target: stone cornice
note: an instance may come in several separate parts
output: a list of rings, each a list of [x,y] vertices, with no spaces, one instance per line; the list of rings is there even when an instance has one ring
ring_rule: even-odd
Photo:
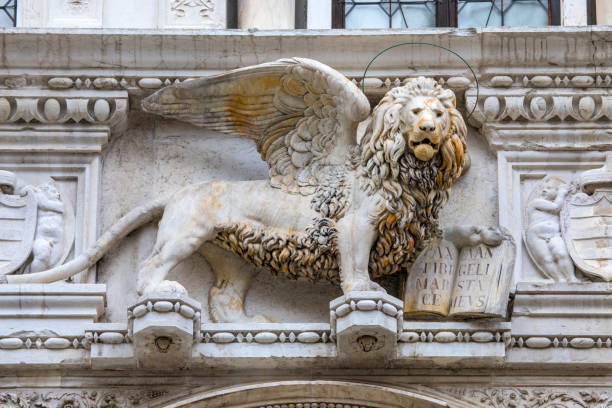
[[[0,73],[7,74],[35,73],[56,74],[72,71],[85,75],[108,73],[127,75],[199,75],[258,63],[277,58],[294,56],[295,50],[300,50],[300,56],[314,58],[326,63],[348,75],[359,75],[372,57],[386,47],[403,42],[429,42],[447,47],[460,54],[482,75],[494,72],[520,72],[537,67],[545,68],[549,72],[565,73],[572,66],[577,72],[610,69],[606,64],[612,59],[612,27],[590,27],[489,28],[473,29],[363,30],[303,30],[279,31],[209,30],[166,30],[50,29],[2,29],[3,41],[0,45]],[[446,70],[467,72],[461,60],[443,50],[424,46],[414,45],[389,52],[372,66],[370,73],[405,73],[411,70],[441,74]]]
[[[427,42],[444,46],[458,53],[470,63],[478,78],[481,88],[480,107],[470,122],[479,128],[484,121],[484,100],[491,96],[498,98],[502,108],[512,93],[529,93],[535,89],[551,101],[557,95],[590,92],[597,109],[612,84],[612,67],[607,61],[612,61],[612,27],[587,27],[494,28],[472,29],[364,30],[304,30],[282,31],[204,30],[16,29],[2,29],[3,41],[0,45],[0,93],[15,97],[28,92],[61,96],[66,92],[86,92],[88,98],[102,98],[108,100],[106,93],[125,93],[119,98],[129,95],[131,104],[122,104],[126,114],[129,109],[139,110],[141,98],[164,86],[196,77],[214,74],[225,70],[294,55],[298,49],[300,56],[317,59],[337,69],[360,85],[363,71],[372,57],[386,47],[403,42]],[[475,83],[468,69],[457,57],[439,48],[420,45],[412,45],[392,50],[376,61],[369,70],[364,90],[374,102],[391,87],[398,85],[407,78],[422,75],[434,77],[457,92],[459,106],[466,112],[463,94],[474,95]],[[499,128],[498,123],[490,123],[491,132],[485,132],[494,149],[497,142],[492,138],[505,132],[516,133],[510,128]],[[511,123],[526,122],[537,128],[539,121],[530,117],[521,117]],[[115,134],[123,120],[119,115],[113,120],[112,129]],[[528,95],[525,115],[529,116],[532,97]],[[509,126],[501,117],[502,111],[494,120]],[[548,108],[557,109],[556,104],[548,102]],[[84,117],[90,127],[96,123]],[[543,122],[547,127],[551,121],[547,119]],[[607,130],[598,129],[606,136]]]

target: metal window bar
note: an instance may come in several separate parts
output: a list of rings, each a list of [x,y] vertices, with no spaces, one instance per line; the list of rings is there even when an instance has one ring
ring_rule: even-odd
[[[526,3],[531,3],[538,4],[549,14],[549,0],[460,0],[461,5],[457,8],[457,14],[460,15],[462,10],[470,3],[489,3],[491,4],[485,25],[483,26],[488,26],[493,12],[495,10],[499,11],[501,19],[501,25],[504,26],[505,24],[505,14],[516,4],[521,2]],[[505,3],[508,7],[503,7]],[[551,23],[549,16],[549,24]],[[543,3],[546,2],[546,5]],[[496,4],[499,3],[499,6]]]
[[[344,0],[339,3],[344,7],[344,20],[357,6],[378,5],[384,13],[388,16],[389,28],[393,28],[393,17],[398,11],[400,12],[405,26],[408,27],[408,23],[402,6],[411,5],[424,5],[426,10],[432,14],[435,19],[436,13],[434,7],[433,11],[430,6],[434,5],[440,0],[419,0],[413,1],[391,0],[367,1]],[[350,6],[347,10],[346,6]]]
[[[3,5],[0,5],[0,10],[9,18],[12,23],[13,28],[14,27],[16,26],[17,6],[17,0],[6,0]]]
[[[493,11],[497,9],[501,15],[501,24],[505,25],[505,14],[516,4],[520,2],[536,2],[548,12],[548,25],[560,25],[560,0],[415,0],[411,1],[393,0],[366,1],[344,0],[332,0],[333,28],[345,28],[346,17],[357,7],[364,5],[378,5],[387,15],[389,19],[389,28],[392,28],[392,23],[393,15],[399,11],[402,16],[402,20],[406,26],[408,26],[406,17],[402,6],[409,5],[425,5],[427,10],[434,15],[437,26],[452,26],[456,27],[458,24],[458,16],[466,5],[470,3],[487,3],[491,4],[488,17],[485,26],[489,24]],[[435,11],[431,10],[430,5],[435,5]],[[496,1],[501,3],[499,7],[496,5]],[[588,0],[590,5],[595,0]],[[394,5],[398,8],[393,9]]]

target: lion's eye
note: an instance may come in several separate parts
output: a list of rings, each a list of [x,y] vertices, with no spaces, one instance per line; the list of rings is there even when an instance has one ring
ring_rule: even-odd
[[[412,113],[415,115],[417,115],[423,110],[419,108],[416,108],[412,110]]]
[[[436,117],[440,118],[441,116],[442,118],[443,113],[442,111],[436,111]]]

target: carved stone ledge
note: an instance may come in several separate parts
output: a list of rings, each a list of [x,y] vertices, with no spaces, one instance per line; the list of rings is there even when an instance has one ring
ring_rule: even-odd
[[[337,355],[335,343],[330,339],[330,325],[326,323],[252,323],[248,324],[209,323],[202,325],[202,339],[194,348],[194,357],[190,365],[192,367],[199,366],[212,367],[210,366],[226,367],[230,366],[239,369],[245,366],[261,368],[271,368],[278,367],[279,361],[283,361],[283,367],[302,368],[308,366],[322,367],[335,365]]]
[[[32,330],[37,331],[41,329],[55,330],[65,335],[82,336],[83,332],[82,325],[92,323],[100,317],[104,311],[106,296],[106,285],[102,284],[8,284],[0,285],[0,332],[3,337],[10,335],[10,330]],[[74,328],[71,333],[70,327]]]
[[[85,327],[85,337],[86,345],[90,350],[91,367],[95,369],[103,369],[132,368],[137,366],[131,337],[128,333],[127,325],[123,323],[96,323]]]
[[[605,344],[607,337],[612,337],[612,298],[610,294],[612,290],[612,283],[596,282],[585,282],[581,283],[518,283],[514,302],[513,319],[513,337],[521,337],[525,338],[538,336],[551,337],[585,337],[594,338],[601,337]]]
[[[403,302],[389,295],[380,292],[354,291],[347,294],[330,302],[331,335],[336,341],[339,357],[350,364],[385,365],[388,361],[397,358],[397,343],[398,333],[402,331],[403,315]]]
[[[89,366],[89,343],[85,335],[84,327],[98,319],[104,311],[106,292],[106,286],[101,284],[5,284],[0,286],[0,366],[7,368],[23,367],[25,361],[32,367],[62,367],[69,368]]]
[[[506,354],[505,350],[510,341],[510,334],[511,326],[510,322],[480,320],[468,322],[447,322],[413,321],[404,322],[402,331],[399,337],[398,359],[408,361],[427,361],[442,364],[459,361],[482,365],[497,364],[504,361]]]
[[[570,364],[577,359],[588,365],[609,366],[612,358],[612,300],[610,296],[612,289],[612,283],[582,282],[584,283],[518,283],[515,298],[512,325],[512,336],[507,360],[516,363],[545,363],[561,365]]]
[[[322,323],[285,324],[271,323],[252,324],[247,326],[243,324],[215,323],[212,324],[204,324],[202,328],[202,343],[208,344],[209,343],[223,345],[236,344],[234,343],[247,344],[253,343],[258,344],[301,344],[305,345],[330,342],[330,324]]]
[[[478,102],[475,110],[469,121],[474,126],[479,128],[494,151],[503,150],[604,150],[612,148],[611,136],[612,130],[612,91],[608,89],[591,87],[595,81],[592,77],[587,81],[584,76],[576,76],[570,82],[574,88],[546,89],[526,87],[505,89],[481,87]],[[469,89],[466,93],[466,110],[471,112],[476,102],[476,89]],[[579,82],[575,78],[580,78],[585,83],[589,83],[588,88],[576,87]],[[532,84],[533,80],[526,83]]]
[[[143,299],[128,309],[128,335],[134,342],[134,352],[139,366],[145,368],[159,368],[170,369],[185,366],[190,358],[194,341],[199,341],[200,331],[200,315],[201,307],[198,302],[185,296],[169,294],[153,294]]]

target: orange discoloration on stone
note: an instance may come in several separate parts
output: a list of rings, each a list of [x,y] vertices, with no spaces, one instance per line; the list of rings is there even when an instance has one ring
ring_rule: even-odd
[[[395,214],[391,214],[387,216],[386,223],[387,227],[389,227],[389,228],[397,222],[397,217]]]
[[[243,307],[243,303],[242,300],[236,297],[232,297],[225,305],[229,310],[237,312],[241,311]]]
[[[594,215],[611,215],[612,217],[612,206],[602,206],[600,207],[595,207],[594,210]]]

